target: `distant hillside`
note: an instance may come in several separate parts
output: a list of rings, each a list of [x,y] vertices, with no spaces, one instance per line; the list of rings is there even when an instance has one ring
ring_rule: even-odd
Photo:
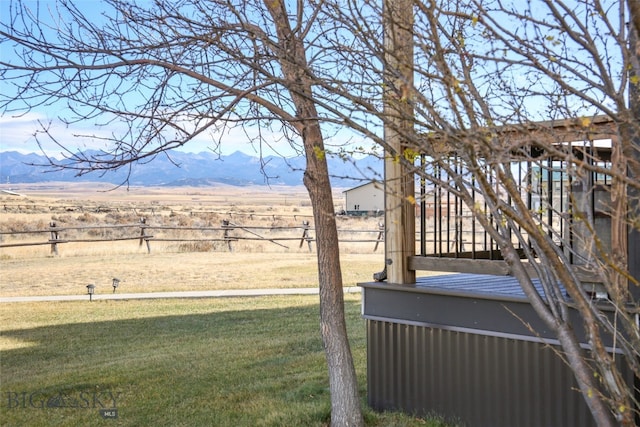
[[[262,159],[237,152],[226,157],[207,152],[195,153],[171,152],[169,156],[161,154],[150,162],[132,164],[129,184],[136,186],[206,186],[212,183],[222,183],[239,186],[254,185],[302,185],[305,158],[301,156],[290,158],[271,156]],[[55,171],[42,165],[48,163],[45,157],[34,153],[25,155],[14,151],[0,152],[0,183],[31,183],[61,181],[66,182],[100,182],[120,184],[126,180],[128,171],[126,167],[118,170],[105,172],[94,172],[78,177],[74,170],[65,170]],[[329,167],[334,187],[353,187],[372,179],[381,179],[383,167],[380,158],[369,156],[355,160],[329,156]]]

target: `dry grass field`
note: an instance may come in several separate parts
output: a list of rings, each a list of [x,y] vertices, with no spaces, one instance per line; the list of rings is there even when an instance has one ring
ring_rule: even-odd
[[[47,230],[51,221],[59,228],[135,224],[143,217],[150,226],[161,226],[169,229],[151,229],[150,253],[137,239],[108,242],[83,242],[58,244],[58,254],[52,254],[50,244],[0,248],[0,296],[77,294],[86,292],[86,284],[95,284],[97,293],[111,292],[112,277],[122,280],[117,292],[139,292],[317,286],[316,250],[310,252],[306,242],[300,247],[302,221],[313,222],[310,204],[304,187],[280,187],[276,188],[219,186],[203,188],[116,188],[100,184],[47,183],[0,186],[0,232],[11,232],[16,234],[2,234],[0,243],[47,242],[50,233],[28,234],[24,231]],[[345,286],[354,286],[357,282],[368,281],[383,265],[383,244],[374,252],[374,243],[346,242],[341,244],[341,259]],[[72,229],[61,232],[61,239],[97,239],[139,236],[139,227],[118,229]],[[238,226],[258,227],[250,230],[235,229],[234,233],[252,240],[234,240],[231,253],[226,242],[203,242],[200,227],[217,228],[204,236],[215,240],[223,235],[219,229],[224,219]],[[358,218],[338,217],[338,228],[345,230],[377,230],[380,218]],[[346,240],[373,239],[377,233],[342,233]],[[335,190],[336,211],[342,209],[342,192]],[[197,240],[174,242],[161,240],[186,237]],[[171,231],[170,227],[193,227],[194,230]],[[276,241],[269,240],[287,235],[292,240]]]
[[[4,303],[0,316],[0,390],[5,398],[0,408],[0,425],[119,426],[161,425],[276,426],[289,425],[326,426],[330,417],[330,398],[323,348],[318,331],[318,297],[293,295],[242,298],[124,300],[90,303],[83,301]],[[316,252],[301,241],[303,220],[313,225],[310,205],[304,188],[139,188],[117,189],[96,185],[44,184],[0,187],[0,245],[0,297],[39,295],[86,295],[86,284],[95,284],[97,293],[112,293],[112,278],[121,280],[117,293],[317,286]],[[366,337],[360,311],[361,295],[346,294],[345,311],[367,426],[449,426],[441,416],[418,418],[398,413],[376,413],[366,406]],[[383,267],[383,244],[374,252],[373,242],[341,241],[341,263],[345,287],[368,280]],[[361,231],[346,233],[345,241],[372,238],[377,234],[379,218],[338,218],[338,229]],[[233,240],[231,252],[227,241],[218,242],[222,220],[237,225],[231,234],[248,239]],[[139,244],[140,218],[145,218],[150,242],[151,251]],[[57,254],[51,251],[49,222],[55,222],[60,234]],[[341,191],[336,191],[336,209],[341,209]],[[104,408],[118,420],[103,420]],[[289,232],[292,240],[271,241]],[[105,396],[117,396],[117,401],[105,401]],[[16,246],[36,242],[45,244]]]

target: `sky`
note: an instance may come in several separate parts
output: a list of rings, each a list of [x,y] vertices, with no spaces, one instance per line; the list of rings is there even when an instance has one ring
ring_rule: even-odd
[[[40,154],[44,153],[55,158],[62,159],[64,156],[61,149],[47,135],[39,134],[36,139],[35,134],[40,132],[42,128],[41,123],[47,124],[51,123],[51,131],[60,142],[74,141],[68,145],[82,149],[101,149],[106,147],[100,137],[108,137],[113,127],[103,129],[79,124],[68,126],[58,121],[54,113],[32,112],[22,114],[10,114],[0,115],[0,151],[16,151],[24,154],[35,153]],[[249,126],[244,131],[238,127],[225,131],[221,146],[216,145],[219,135],[203,134],[176,150],[188,153],[196,153],[213,150],[222,155],[229,155],[238,151],[254,157],[264,157],[272,155],[291,157],[300,155],[299,148],[292,148],[283,135],[274,133],[267,129],[262,129],[262,136],[267,139],[268,145],[258,146],[249,142],[249,137],[257,137],[258,128]],[[355,135],[348,128],[325,137],[325,146],[330,151],[337,151],[341,147],[364,147],[372,152],[380,150],[373,143]],[[94,135],[98,138],[78,138],[77,135]],[[360,157],[364,154],[353,153],[353,157]],[[41,146],[37,145],[39,139]]]
[[[6,112],[0,116],[0,151],[18,151],[22,153],[40,152],[41,148],[47,154],[57,157],[61,150],[43,134],[38,137],[43,146],[39,147],[35,135],[41,127],[39,123],[51,123],[51,128],[57,139],[65,145],[80,149],[104,149],[104,138],[110,137],[112,133],[119,134],[118,129],[112,125],[108,127],[97,127],[88,122],[86,125],[78,124],[67,126],[57,120],[57,115],[61,113],[61,109],[49,106],[36,108],[29,112]],[[274,134],[268,129],[247,128],[248,137],[240,127],[225,131],[223,143],[219,148],[216,143],[221,135],[205,132],[178,150],[195,153],[210,150],[226,155],[239,151],[254,156],[275,154],[289,156],[298,154],[289,144],[282,134]],[[329,146],[339,146],[351,142],[356,145],[372,146],[345,130],[327,140]],[[251,136],[256,136],[260,130],[272,149],[266,146],[258,147],[249,142]],[[0,22],[6,19],[10,0],[0,0]],[[11,55],[11,47],[0,46],[0,54],[4,60]],[[81,0],[77,4],[88,7],[100,4],[99,0]],[[0,80],[0,93],[5,94],[10,93],[11,88]],[[95,138],[77,138],[77,135],[95,135]],[[42,5],[53,4],[53,0],[41,0]],[[34,0],[24,0],[25,4],[35,4]]]
[[[120,133],[117,123],[113,122],[106,126],[96,126],[90,122],[68,125],[58,120],[58,115],[65,115],[64,102],[60,102],[56,105],[35,107],[29,111],[16,111],[0,112],[0,151],[17,151],[24,154],[33,153],[43,153],[58,158],[63,157],[61,148],[46,135],[42,133],[42,124],[49,126],[52,133],[58,141],[73,151],[77,150],[106,148],[104,140],[112,135],[126,134],[124,127]],[[243,130],[239,127],[224,130],[221,146],[216,145],[222,135],[215,130],[206,131],[176,150],[195,153],[212,150],[223,155],[228,155],[238,151],[253,156],[281,155],[288,157],[300,154],[298,146],[295,150],[281,133],[275,133],[266,128],[247,127]],[[327,138],[327,146],[341,145],[354,140],[353,134],[345,131]],[[49,15],[49,10],[54,10],[55,0],[40,0],[40,13],[44,16]],[[96,9],[95,20],[101,19],[98,13],[100,0],[84,0],[76,5]],[[0,44],[0,54],[6,62],[13,54],[13,48],[10,43]],[[0,0],[0,22],[9,16],[10,0]],[[0,80],[0,93],[7,94],[14,90],[8,82]],[[267,142],[260,147],[249,142],[260,134]],[[32,0],[22,0],[30,7],[35,8],[36,2]],[[355,139],[361,145],[362,138]]]

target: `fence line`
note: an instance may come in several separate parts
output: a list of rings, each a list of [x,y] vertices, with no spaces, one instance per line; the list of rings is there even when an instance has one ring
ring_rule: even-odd
[[[14,231],[8,231],[0,230],[0,248],[50,245],[52,254],[59,255],[59,245],[67,243],[92,243],[126,241],[138,241],[140,247],[146,243],[147,252],[151,253],[151,242],[220,242],[225,243],[229,251],[234,251],[233,244],[239,241],[251,241],[268,242],[289,249],[283,242],[299,242],[299,249],[307,242],[309,252],[313,251],[312,243],[316,241],[312,234],[315,230],[306,219],[301,226],[276,226],[272,227],[260,226],[252,226],[233,223],[228,220],[223,220],[220,227],[156,226],[147,224],[146,219],[142,217],[139,224],[65,226],[59,227],[53,220],[47,229]],[[338,229],[339,235],[368,233],[377,236],[370,238],[339,238],[339,243],[375,243],[374,252],[378,249],[380,243],[384,242],[384,226],[380,224],[378,230],[360,230]],[[64,237],[63,233],[73,231],[102,230],[126,230],[129,229],[139,229],[139,233],[135,236],[129,235],[114,237],[106,237],[84,238]],[[211,232],[219,233],[219,237],[177,237],[155,236],[147,232],[154,231],[198,232],[204,234]],[[39,235],[47,233],[49,237],[48,241],[32,242],[4,242],[5,236],[31,234]],[[263,235],[265,231],[300,232],[299,237],[289,235],[273,236],[267,236]]]
[[[8,205],[5,203],[1,209],[5,212],[23,212],[44,211],[66,213],[75,212],[98,213],[127,212],[132,212],[138,216],[144,212],[155,215],[161,212],[168,212],[173,213],[180,212],[190,216],[203,215],[215,215],[226,216],[230,218],[237,217],[246,217],[250,219],[257,218],[271,218],[275,220],[279,218],[293,218],[294,220],[306,218],[313,218],[312,214],[286,214],[280,213],[276,214],[243,212],[238,212],[227,210],[201,210],[195,209],[183,211],[178,209],[174,209],[170,206],[139,206],[135,207],[119,206],[100,206],[66,205],[53,207],[48,205],[26,204]]]

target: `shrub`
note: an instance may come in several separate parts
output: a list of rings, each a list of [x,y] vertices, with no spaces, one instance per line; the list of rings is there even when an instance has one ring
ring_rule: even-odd
[[[178,252],[209,252],[215,250],[215,245],[213,244],[218,242],[200,241],[193,242],[184,242],[178,245]]]

